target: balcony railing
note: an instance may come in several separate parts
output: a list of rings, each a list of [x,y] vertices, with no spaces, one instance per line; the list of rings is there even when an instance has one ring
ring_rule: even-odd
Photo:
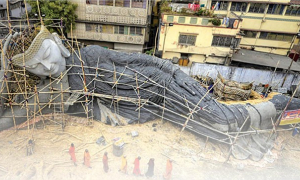
[[[102,33],[86,31],[82,30],[74,30],[73,33],[74,38],[75,36],[79,39],[92,40],[100,41],[113,42],[125,43],[136,44],[144,44],[144,36],[137,36],[139,35],[133,36],[129,35],[115,34]]]
[[[147,10],[142,8],[117,7],[115,6],[108,6],[89,4],[82,4],[80,5],[85,7],[83,7],[79,8],[85,11],[79,11],[78,14],[78,20],[89,21],[104,22],[126,24],[146,25],[147,23]]]

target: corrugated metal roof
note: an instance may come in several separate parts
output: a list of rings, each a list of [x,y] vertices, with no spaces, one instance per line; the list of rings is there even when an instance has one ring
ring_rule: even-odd
[[[284,69],[288,69],[289,66],[292,60],[289,57],[278,55],[267,53],[249,50],[242,49],[237,52],[238,53],[233,54],[232,60],[235,61],[242,62],[250,64],[254,64],[263,66],[272,67],[276,67],[278,61],[280,61],[278,65],[278,68]],[[293,63],[291,70],[300,72],[300,65],[297,63]]]

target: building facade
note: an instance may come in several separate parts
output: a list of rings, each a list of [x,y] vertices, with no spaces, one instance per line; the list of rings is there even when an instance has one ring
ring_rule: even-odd
[[[287,55],[290,51],[293,45],[299,43],[299,39],[297,37],[297,33],[299,33],[300,23],[300,0],[251,0],[247,1],[239,0],[226,0],[220,1],[212,0],[210,8],[214,8],[216,10],[213,12],[219,16],[228,16],[232,12],[233,12],[242,18],[243,22],[241,28],[244,34],[240,44],[241,48],[251,49],[257,51],[272,53],[282,55]]]
[[[129,52],[142,52],[144,44],[148,42],[149,38],[149,20],[151,12],[149,9],[151,9],[150,0],[70,0],[78,5],[77,11],[78,17],[76,24],[76,28],[73,32],[68,34],[69,38],[73,37],[84,43],[89,45],[94,44],[100,45],[112,49]]]
[[[230,25],[224,23],[219,26],[214,25],[209,21],[213,18],[203,16],[185,15],[163,14],[161,16],[161,21],[159,29],[159,38],[157,46],[158,53],[161,54],[162,58],[169,59],[173,59],[187,58],[190,62],[213,63],[224,64],[232,55],[235,49],[239,48],[240,38],[241,40],[240,29],[242,20],[232,14],[231,19],[233,23]]]

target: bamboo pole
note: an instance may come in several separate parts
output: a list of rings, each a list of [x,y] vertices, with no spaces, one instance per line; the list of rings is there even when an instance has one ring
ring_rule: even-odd
[[[162,123],[163,122],[165,109],[165,105],[166,97],[165,99],[166,95],[166,90],[165,81],[164,83],[164,94],[163,99],[164,97],[163,105],[163,109],[161,119]]]
[[[7,17],[9,29],[9,34],[12,34],[11,22],[10,19],[10,7],[9,0],[6,0],[7,8]]]
[[[284,109],[281,114],[278,118],[275,124],[277,127],[280,123],[281,119],[283,116],[289,104],[292,100],[298,89],[300,85],[300,81],[297,86],[290,99]]]
[[[39,16],[41,24],[42,25],[44,25],[41,14],[39,5],[39,1],[37,0],[36,0],[38,9]]]
[[[1,90],[1,94],[3,94],[2,92],[4,89],[6,84],[7,95],[8,93],[8,99],[3,97],[3,99],[7,99],[9,103],[9,105],[11,109],[13,121],[15,129],[16,131],[16,124],[13,108],[11,104],[12,102],[11,94],[9,94],[10,92],[8,84],[9,85],[7,78],[8,78],[7,75],[6,67],[5,62],[1,62],[4,64],[2,64],[4,71],[4,80],[2,84],[3,89]],[[3,57],[2,59],[5,60],[5,55],[3,51],[3,45],[1,41],[1,49]],[[5,86],[4,84],[5,81]]]
[[[87,86],[86,85],[86,80],[84,68],[83,61],[81,55],[81,54],[78,43],[76,36],[75,39],[78,50],[80,60],[82,72],[83,74],[83,78],[84,92],[88,92]],[[88,104],[88,98],[86,95],[85,100],[86,98],[86,110],[87,118],[87,122],[89,122],[89,112],[87,102]]]
[[[60,88],[61,86],[61,92],[60,90],[61,94],[60,92],[61,96],[61,107],[62,121],[62,131],[64,131],[64,127],[66,123],[64,117],[64,98],[63,93],[64,95],[63,90],[63,86],[61,81]],[[61,75],[62,77],[62,72]]]
[[[275,73],[280,62],[280,61],[279,59],[274,70],[271,78],[268,84],[269,85],[266,91],[266,95],[267,93],[268,94],[269,89],[271,85],[270,86],[271,82],[272,84],[273,78],[275,75]],[[265,100],[266,96],[265,94],[264,98]],[[271,57],[271,56],[270,55],[270,57]],[[273,58],[272,57],[272,59],[273,59]]]
[[[27,5],[26,0],[24,0],[25,8],[25,10],[27,22],[28,27],[30,27],[29,16],[28,17]]]
[[[230,156],[232,152],[233,144],[234,146],[236,142],[239,135],[239,132],[241,132],[244,126],[248,120],[250,116],[249,115],[243,123],[240,129],[234,138],[234,140],[233,142],[230,138],[231,144],[231,146],[229,151],[228,156],[225,162],[227,162],[228,161]]]
[[[37,104],[39,109],[40,115],[42,119],[44,130],[45,128],[45,124],[43,115],[41,111],[40,110],[41,107],[40,106],[39,96],[38,95],[35,97],[37,97],[36,101],[37,99]],[[35,85],[35,92],[38,94],[39,94],[37,90],[37,88]]]
[[[186,123],[185,121],[184,125],[181,130],[180,134],[184,131],[185,127],[189,121],[194,112],[195,112],[196,108],[198,108],[199,105],[202,101],[209,93],[210,91],[218,82],[217,82],[209,89],[208,90],[204,96],[202,96],[202,97],[198,102],[196,106],[194,108],[189,114],[189,116],[187,118]]]
[[[140,108],[141,104],[141,98],[140,94],[139,87],[137,79],[139,79],[137,77],[137,73],[135,73],[136,79],[136,89],[138,97],[138,105]],[[140,110],[139,108],[138,117],[140,120]]]

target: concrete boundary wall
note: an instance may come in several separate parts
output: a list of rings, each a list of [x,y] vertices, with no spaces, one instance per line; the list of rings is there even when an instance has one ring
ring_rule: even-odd
[[[286,73],[276,72],[272,80],[273,71],[253,69],[247,68],[236,67],[217,65],[198,63],[193,63],[191,67],[180,67],[180,69],[184,71],[187,74],[191,76],[194,75],[198,75],[209,76],[214,79],[217,77],[217,73],[220,72],[220,73],[224,78],[232,80],[239,82],[254,82],[254,85],[258,85],[259,83],[266,84],[271,84],[271,86],[278,86],[280,87],[283,81],[285,74]],[[288,75],[284,84],[283,87],[288,89],[289,91],[291,87],[291,85],[296,85],[299,83],[300,79],[300,74],[294,73]]]

